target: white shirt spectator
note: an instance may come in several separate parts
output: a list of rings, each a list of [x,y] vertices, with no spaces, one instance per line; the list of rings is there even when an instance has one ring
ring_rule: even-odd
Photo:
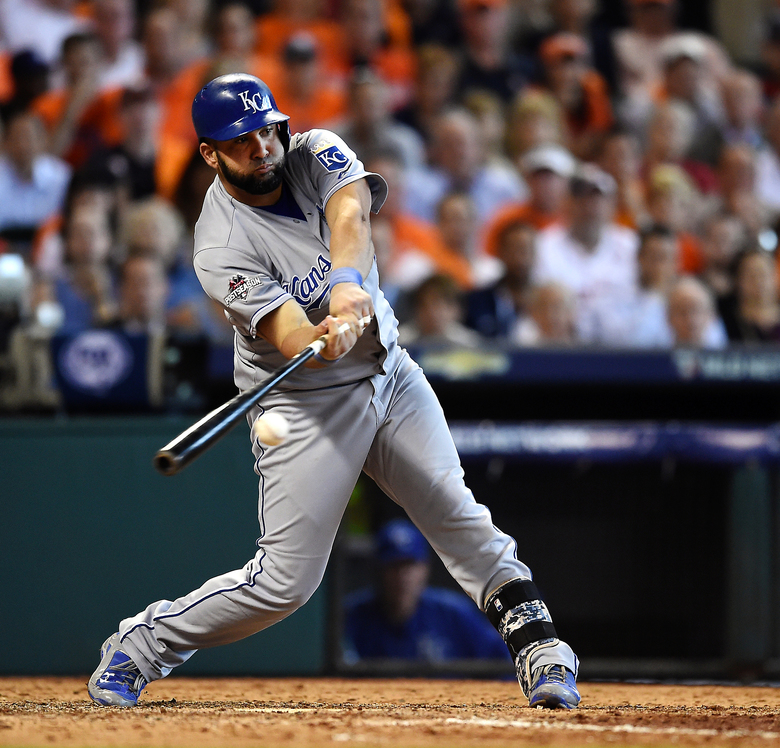
[[[142,46],[131,39],[122,49],[114,63],[109,65],[103,64],[100,75],[100,86],[102,90],[114,88],[139,86],[144,82],[145,74],[145,56]]]
[[[55,7],[41,0],[0,0],[0,31],[4,45],[12,54],[25,49],[32,49],[50,65],[55,65],[60,58],[62,42],[72,34],[87,30],[88,26],[87,21],[67,11]]]
[[[67,163],[49,154],[43,154],[36,158],[33,165],[31,182],[24,180],[5,156],[0,157],[0,230],[17,227],[22,228],[31,228],[37,226],[61,210],[71,175],[71,169]]]
[[[639,241],[636,232],[615,224],[609,224],[603,228],[599,244],[590,252],[571,236],[566,225],[554,225],[538,233],[536,261],[532,273],[533,283],[538,284],[556,282],[568,287],[575,295],[577,307],[577,321],[578,327],[593,314],[593,307],[599,304],[617,302],[632,295],[637,274],[637,253]]]

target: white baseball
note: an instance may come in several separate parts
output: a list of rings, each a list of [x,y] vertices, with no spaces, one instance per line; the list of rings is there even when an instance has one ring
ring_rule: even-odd
[[[285,441],[289,433],[290,428],[288,420],[281,413],[270,411],[260,416],[254,423],[253,430],[256,437],[263,443],[269,446],[279,445]]]

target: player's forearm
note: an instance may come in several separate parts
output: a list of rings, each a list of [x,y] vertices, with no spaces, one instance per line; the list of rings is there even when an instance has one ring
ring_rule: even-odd
[[[330,252],[333,269],[341,267],[351,267],[357,269],[365,279],[372,267],[373,257],[371,246],[369,214],[357,200],[346,202],[338,214],[331,228]]]

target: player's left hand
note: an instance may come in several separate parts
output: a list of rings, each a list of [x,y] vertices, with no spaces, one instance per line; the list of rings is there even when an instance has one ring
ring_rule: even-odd
[[[327,327],[326,345],[321,353],[322,357],[328,360],[335,360],[348,353],[355,344],[363,329],[361,325],[354,322],[350,319],[337,319],[329,314],[318,327]],[[343,330],[339,329],[346,324],[348,329]]]
[[[331,288],[330,305],[329,309],[330,315],[345,321],[354,322],[358,336],[362,333],[365,324],[362,320],[373,318],[374,310],[371,297],[362,287],[355,283],[340,283]]]

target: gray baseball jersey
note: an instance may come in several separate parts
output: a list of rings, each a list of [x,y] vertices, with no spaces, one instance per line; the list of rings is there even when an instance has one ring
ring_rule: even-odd
[[[330,232],[323,213],[328,200],[341,186],[366,178],[372,193],[372,211],[377,212],[386,198],[387,186],[381,176],[366,172],[361,162],[339,137],[328,131],[316,130],[293,136],[287,157],[284,184],[294,202],[286,215],[246,205],[230,197],[217,177],[209,189],[195,231],[194,264],[205,291],[223,307],[235,330],[235,375],[237,387],[245,389],[286,362],[284,356],[272,345],[256,335],[258,321],[290,299],[296,299],[315,325],[327,315],[329,302],[328,277],[331,266],[329,247]],[[323,371],[299,370],[279,384],[281,389],[303,389],[343,384],[381,372],[388,348],[397,339],[397,325],[392,310],[380,290],[376,262],[363,285],[374,302],[376,328],[363,335],[344,361]],[[296,205],[302,214],[294,218]]]
[[[270,448],[253,439],[255,470],[259,477],[258,516],[261,531],[256,555],[241,569],[213,578],[183,598],[157,601],[118,627],[122,645],[149,681],[163,677],[201,648],[232,642],[272,625],[302,605],[320,584],[346,504],[362,471],[407,512],[464,590],[482,607],[490,593],[513,579],[532,577],[530,571],[515,555],[515,541],[494,527],[488,509],[477,503],[465,484],[456,449],[437,399],[418,365],[396,343],[396,319],[379,289],[375,262],[364,286],[372,297],[377,316],[348,355],[325,369],[305,370],[269,395],[250,413],[250,421],[268,409],[283,414],[291,425],[287,441]],[[354,180],[366,179],[373,193],[373,209],[380,208],[387,188],[381,177],[367,173],[350,149],[331,132],[314,131],[291,138],[282,198],[273,210],[251,208],[231,198],[218,180],[210,187],[196,231],[195,265],[207,293],[223,305],[236,330],[236,382],[244,389],[285,360],[275,348],[256,336],[257,320],[293,297],[315,323],[328,312],[330,255],[323,207],[336,190]],[[576,673],[578,660],[567,644],[556,640],[532,655],[532,667],[558,662]]]

